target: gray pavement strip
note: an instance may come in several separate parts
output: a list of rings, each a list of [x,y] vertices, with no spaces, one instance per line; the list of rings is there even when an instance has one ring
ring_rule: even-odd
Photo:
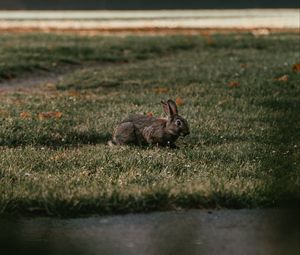
[[[97,216],[85,218],[66,219],[44,218],[23,218],[0,221],[0,250],[16,254],[21,249],[23,254],[82,254],[86,255],[99,254],[135,254],[140,255],[175,254],[207,254],[211,255],[218,254],[250,254],[275,255],[284,254],[293,255],[299,254],[299,214],[295,211],[279,209],[263,209],[245,210],[196,210],[173,212],[164,212],[144,214],[132,214],[121,216],[107,216],[103,217]]]

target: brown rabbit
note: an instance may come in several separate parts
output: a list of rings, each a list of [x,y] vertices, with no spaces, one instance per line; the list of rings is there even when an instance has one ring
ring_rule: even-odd
[[[179,116],[176,104],[173,100],[169,99],[167,102],[161,101],[164,111],[167,115],[167,118],[156,118],[152,116],[144,115],[136,115],[128,118],[119,123],[114,131],[113,136],[113,140],[108,144],[115,144],[119,145],[126,144],[133,144],[140,145],[147,144],[165,146],[176,147],[175,142],[179,136],[185,136],[190,133],[188,123],[183,117]]]

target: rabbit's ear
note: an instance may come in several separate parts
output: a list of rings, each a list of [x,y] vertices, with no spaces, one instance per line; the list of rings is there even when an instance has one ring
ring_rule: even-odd
[[[173,100],[169,99],[167,102],[168,105],[170,110],[168,111],[170,111],[170,115],[172,116],[179,113],[178,112],[177,106],[175,102]]]
[[[171,115],[170,108],[168,104],[169,103],[164,102],[166,101],[161,101],[161,104],[162,102],[164,112],[169,116]]]

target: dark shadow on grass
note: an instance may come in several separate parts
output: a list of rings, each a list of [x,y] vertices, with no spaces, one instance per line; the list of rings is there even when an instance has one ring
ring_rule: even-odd
[[[59,90],[63,90],[62,91],[70,89],[79,90],[81,90],[86,89],[84,90],[90,89],[94,89],[101,88],[109,90],[110,89],[117,89],[122,83],[122,81],[120,80],[114,79],[116,80],[104,80],[100,81],[96,80],[89,80],[88,82],[84,82],[78,83],[79,82],[74,82],[59,84],[55,87]]]
[[[70,145],[85,144],[106,144],[111,138],[111,134],[107,132],[79,132],[72,132],[68,134],[69,139],[66,142],[67,146],[69,142]]]
[[[69,132],[66,134],[66,138],[57,137],[47,133],[47,134],[35,137],[34,139],[28,140],[21,139],[15,138],[2,143],[0,146],[15,147],[29,145],[41,146],[45,146],[53,148],[70,147],[76,147],[82,145],[93,144],[91,145],[100,144],[106,144],[111,138],[111,134],[107,132],[98,132]]]
[[[262,159],[261,171],[268,172],[272,175],[272,181],[266,186],[266,198],[267,200],[265,206],[288,207],[294,207],[299,205],[300,197],[299,184],[296,183],[299,175],[299,157],[300,153],[299,148],[300,126],[300,98],[297,94],[297,91],[291,96],[291,91],[286,91],[290,96],[290,97],[269,98],[262,101],[261,105],[266,108],[272,114],[276,113],[276,118],[268,118],[267,121],[270,121],[271,131],[268,136],[269,140],[267,145],[269,149],[269,153]]]

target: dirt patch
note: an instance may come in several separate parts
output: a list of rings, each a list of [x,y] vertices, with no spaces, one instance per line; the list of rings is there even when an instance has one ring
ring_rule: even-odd
[[[237,27],[229,28],[192,28],[170,27],[147,27],[125,28],[102,28],[96,29],[92,28],[80,29],[74,28],[38,27],[12,27],[8,28],[0,28],[0,34],[3,33],[55,33],[62,34],[68,33],[72,34],[89,35],[91,36],[96,35],[128,35],[132,34],[137,35],[170,35],[174,34],[195,35],[206,35],[216,33],[242,33],[249,32],[255,34],[285,33],[299,33],[300,31],[298,28],[266,28],[261,27],[259,28],[255,27],[251,28],[241,28]]]
[[[41,74],[27,75],[21,78],[18,78],[7,80],[0,82],[0,91],[13,89],[26,88],[32,88],[49,83],[54,83],[62,79],[63,74],[59,75],[52,73],[47,73],[43,75]]]
[[[61,66],[54,70],[47,72],[46,71],[30,74],[24,74],[20,77],[0,81],[0,93],[15,91],[27,91],[38,90],[46,88],[54,87],[57,83],[61,81],[68,75],[81,69],[86,69],[109,65],[108,63],[86,63],[83,65],[71,65]]]

